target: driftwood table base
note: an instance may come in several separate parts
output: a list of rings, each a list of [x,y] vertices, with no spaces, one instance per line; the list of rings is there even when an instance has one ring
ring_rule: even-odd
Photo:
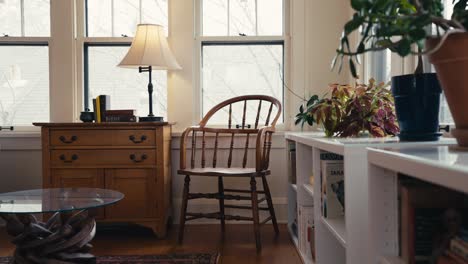
[[[1,214],[0,217],[4,219],[7,223],[7,230],[8,234],[14,237],[11,242],[17,246],[12,260],[12,264],[34,264],[39,263],[43,264],[96,263],[96,259],[93,255],[89,253],[92,247],[89,243],[95,236],[96,228],[96,224],[94,218],[88,215],[87,211],[80,211],[73,214],[64,214],[56,213],[45,223],[37,220],[34,215],[24,214]]]

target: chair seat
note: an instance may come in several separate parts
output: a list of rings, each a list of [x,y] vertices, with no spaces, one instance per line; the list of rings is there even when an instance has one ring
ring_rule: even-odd
[[[259,177],[263,175],[269,175],[271,170],[266,170],[257,172],[255,168],[226,168],[220,167],[218,168],[196,168],[190,169],[178,170],[178,174],[185,175],[209,176],[214,176],[235,177]]]

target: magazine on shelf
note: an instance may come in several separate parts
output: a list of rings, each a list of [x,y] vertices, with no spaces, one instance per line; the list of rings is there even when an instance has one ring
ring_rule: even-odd
[[[321,163],[321,176],[320,174],[321,182],[321,209],[323,217],[328,218],[335,218],[344,216],[344,167],[343,156],[332,153],[323,153],[320,155]]]

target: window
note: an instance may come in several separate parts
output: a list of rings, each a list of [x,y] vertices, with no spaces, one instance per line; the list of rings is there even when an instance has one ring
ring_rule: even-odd
[[[117,64],[121,61],[129,49],[137,24],[142,23],[150,23],[163,25],[167,32],[168,20],[168,0],[86,0],[86,29],[87,35],[82,38],[84,65],[84,108],[92,108],[91,102],[93,98],[101,94],[111,95],[111,108],[116,109],[136,109],[138,115],[144,116],[148,114],[148,95],[147,91],[148,79],[148,73],[140,73],[135,69],[118,68]],[[160,116],[167,117],[167,76],[166,71],[153,71],[153,78],[154,92],[153,97],[155,114]]]
[[[285,1],[281,0],[201,0],[201,19],[200,32],[197,38],[201,51],[201,70],[200,74],[201,80],[201,114],[205,115],[213,106],[224,100],[237,96],[251,94],[262,94],[272,96],[280,100],[284,105],[285,54],[286,40],[284,11]],[[227,119],[219,116],[220,122]]]
[[[50,40],[50,2],[46,0],[30,0],[26,1],[14,0],[1,0],[0,5],[0,59],[0,104],[0,126],[14,126],[16,130],[32,126],[31,122],[49,121],[50,117],[49,102],[49,51],[48,44]]]

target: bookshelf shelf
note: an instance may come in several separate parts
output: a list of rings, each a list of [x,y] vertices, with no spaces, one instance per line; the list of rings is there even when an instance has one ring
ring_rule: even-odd
[[[342,246],[346,248],[346,225],[344,217],[342,218],[337,218],[329,219],[322,217],[321,216],[321,220],[327,228],[332,234],[339,241]]]
[[[313,199],[314,195],[314,186],[313,186],[309,184],[303,184],[303,187],[308,195],[310,195]]]
[[[295,215],[300,207],[313,207],[313,223],[315,227],[315,251],[317,263],[331,264],[342,263],[355,264],[376,263],[379,256],[384,255],[392,256],[394,251],[398,249],[398,244],[394,242],[399,236],[380,233],[371,234],[370,220],[371,214],[377,214],[370,209],[371,192],[379,191],[381,195],[387,195],[389,199],[393,194],[393,186],[392,177],[386,179],[381,189],[373,190],[369,177],[367,148],[391,148],[398,147],[402,149],[414,147],[421,147],[445,145],[456,145],[455,139],[443,138],[437,142],[399,142],[398,138],[326,138],[323,133],[309,132],[289,132],[284,135],[289,145],[288,151],[294,150],[294,163],[290,160],[289,165],[294,168],[294,174],[295,191],[290,183],[288,198],[289,223],[297,218],[299,227],[302,222]],[[322,167],[320,155],[325,152],[334,153],[344,157],[344,182],[345,216],[341,218],[322,219],[322,211],[321,179]],[[398,205],[390,203],[381,206],[376,212],[381,212],[383,217],[377,225],[384,226],[390,233],[397,228],[393,222]],[[383,242],[369,240],[371,236],[392,236],[390,240]],[[380,247],[386,248],[377,255],[373,255],[370,250],[373,246]],[[314,185],[309,184],[313,175]],[[298,234],[299,240],[305,235]],[[468,153],[466,159],[468,163]]]
[[[399,228],[404,228],[399,217],[399,194],[399,179],[400,175],[406,175],[423,182],[434,184],[434,186],[441,186],[460,193],[468,194],[468,152],[461,150],[455,145],[448,146],[432,146],[404,148],[397,147],[387,148],[369,148],[368,153],[369,168],[370,210],[374,213],[369,216],[370,231],[371,259],[379,259],[382,264],[398,264],[406,262],[399,255],[402,251],[398,249],[404,246],[399,237]]]

